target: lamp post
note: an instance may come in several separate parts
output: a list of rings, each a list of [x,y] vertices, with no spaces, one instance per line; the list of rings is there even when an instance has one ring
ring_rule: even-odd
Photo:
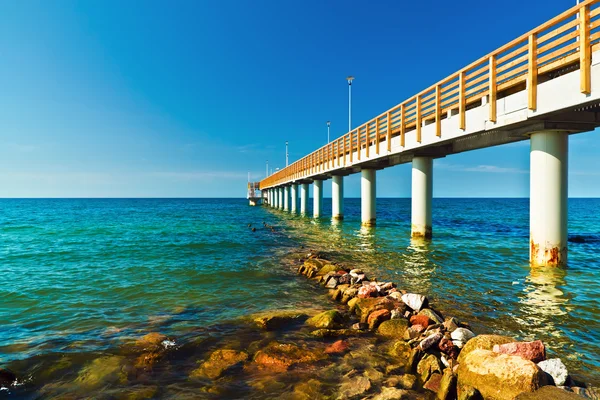
[[[266,162],[266,175],[268,178],[269,174],[268,160]]]
[[[352,99],[352,91],[351,86],[352,88],[352,82],[355,78],[353,76],[349,76],[346,78],[348,83],[349,89],[349,114],[348,118],[349,130],[350,132],[352,128],[350,127],[352,126],[351,119]]]
[[[286,168],[288,165],[289,156],[288,149],[288,141],[286,141]]]
[[[327,121],[327,143],[331,142],[330,141],[330,121]]]

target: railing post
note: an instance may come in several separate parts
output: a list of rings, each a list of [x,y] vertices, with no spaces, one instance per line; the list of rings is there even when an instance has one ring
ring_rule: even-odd
[[[579,49],[580,55],[580,92],[586,94],[591,94],[591,59],[590,36],[590,29],[589,6],[582,6],[579,13],[579,41],[580,45]]]
[[[348,161],[352,162],[353,160],[353,132],[352,130],[349,134],[349,158],[350,160]]]
[[[531,110],[535,110],[537,105],[537,53],[536,34],[530,34],[528,41],[528,74],[527,81],[528,103],[528,108]]]
[[[366,140],[366,156],[368,159],[369,155],[370,139],[370,123],[367,123],[366,126],[365,138]]]
[[[459,129],[464,130],[466,129],[466,119],[465,115],[466,111],[466,105],[465,82],[465,72],[461,71],[459,74]]]
[[[496,122],[497,108],[497,97],[496,74],[496,56],[492,54],[489,58],[489,121]]]
[[[401,146],[404,147],[405,145],[405,105],[401,104],[401,108],[400,127],[400,136]]]
[[[416,104],[416,130],[417,142],[421,144],[421,131],[422,125],[421,104],[421,95],[417,95],[415,100]]]
[[[357,160],[360,160],[361,156],[362,139],[361,134],[361,130],[360,126],[357,130]]]
[[[380,140],[380,136],[379,117],[377,117],[376,120],[376,154],[379,155]]]
[[[437,137],[441,137],[441,89],[440,85],[436,85],[435,92],[435,101],[436,105],[435,112],[436,134]]]
[[[392,129],[391,114],[391,112],[388,112],[387,115],[387,135],[386,139],[387,145],[387,151],[390,152],[391,150]]]

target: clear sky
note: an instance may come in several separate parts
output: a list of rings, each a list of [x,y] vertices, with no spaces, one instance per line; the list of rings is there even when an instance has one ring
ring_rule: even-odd
[[[570,7],[576,0],[505,0],[498,2],[467,0],[454,4],[443,1],[267,1],[260,0],[170,1],[20,1],[0,0],[0,197],[244,197],[248,171],[254,181],[264,177],[266,159],[273,168],[285,165],[285,140],[290,141],[290,162],[326,143],[326,121],[331,119],[333,138],[347,132],[347,75],[357,76],[353,88],[353,124],[358,125]],[[434,162],[434,196],[439,197],[527,197],[529,193],[529,147],[524,142],[450,156]],[[600,197],[599,133],[591,132],[570,137],[570,197]],[[410,164],[378,172],[378,197],[410,197]],[[347,177],[346,197],[359,197],[359,176]]]

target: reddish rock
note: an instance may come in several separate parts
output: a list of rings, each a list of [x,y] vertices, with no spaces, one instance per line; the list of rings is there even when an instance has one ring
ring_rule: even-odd
[[[385,309],[381,309],[379,310],[373,311],[373,312],[369,314],[368,321],[369,329],[374,330],[384,321],[388,320],[391,318],[391,314],[389,310]]]
[[[327,354],[336,354],[343,353],[348,350],[349,346],[348,342],[344,340],[339,340],[328,346],[325,350],[326,355]]]
[[[449,339],[445,337],[443,337],[440,341],[438,345],[438,347],[441,351],[449,356],[453,359],[457,359],[459,352],[459,351],[458,347],[453,344],[452,340]]]
[[[343,270],[339,270],[338,269],[337,274],[341,276],[342,275],[348,274],[347,273],[347,272]]]
[[[519,356],[527,360],[537,363],[545,360],[546,356],[544,344],[539,340],[531,342],[515,342],[498,345],[494,345],[493,351],[500,354],[506,354],[515,356]]]
[[[274,342],[256,353],[254,357],[254,362],[263,368],[268,369],[274,372],[286,372],[293,364],[301,364],[314,362],[323,358],[322,355],[315,351],[310,350],[291,344],[285,344]]]
[[[410,318],[411,325],[421,325],[424,329],[428,327],[429,325],[429,318],[425,315],[418,314],[420,315],[415,315]]]
[[[361,298],[368,298],[377,297],[378,293],[377,288],[374,286],[370,285],[366,285],[359,288],[358,293],[358,297]]]
[[[438,373],[433,373],[431,376],[423,386],[424,389],[430,390],[436,393],[440,390],[441,383],[442,379],[442,375]]]

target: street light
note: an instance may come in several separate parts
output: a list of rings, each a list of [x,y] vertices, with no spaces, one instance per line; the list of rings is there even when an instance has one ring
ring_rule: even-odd
[[[353,76],[349,76],[345,79],[347,79],[349,87],[349,116],[348,118],[349,130],[350,132],[352,130],[351,125],[352,127],[351,118],[352,96],[352,92],[351,88],[352,86],[352,82],[355,78]]]
[[[288,141],[286,141],[286,168],[288,165],[289,156],[288,149]]]
[[[266,175],[268,178],[269,174],[268,160],[266,162]]]
[[[330,141],[330,121],[327,121],[327,143],[331,142]]]

